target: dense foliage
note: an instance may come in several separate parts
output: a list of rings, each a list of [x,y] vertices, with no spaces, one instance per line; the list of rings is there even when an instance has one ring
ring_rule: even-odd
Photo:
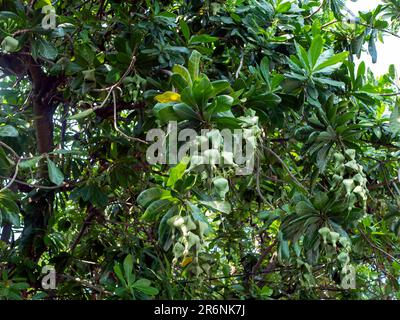
[[[374,63],[380,58],[375,44],[389,34],[396,35],[399,27],[400,1],[388,0],[371,12],[351,16],[343,0],[266,0],[128,1],[108,0],[52,1],[1,0],[0,5],[1,77],[0,84],[0,223],[2,227],[0,246],[0,299],[200,299],[400,299],[400,201],[398,156],[400,149],[399,78],[394,67],[378,78],[357,59],[365,50]],[[177,165],[150,165],[146,159],[146,132],[157,127],[165,130],[172,119],[182,129],[244,129],[256,133],[250,142],[256,149],[254,171],[249,175],[237,175],[232,165],[197,165],[185,158]],[[55,266],[57,289],[42,289],[43,266]],[[43,21],[56,12],[56,28],[47,28]],[[346,279],[354,274],[356,283]]]

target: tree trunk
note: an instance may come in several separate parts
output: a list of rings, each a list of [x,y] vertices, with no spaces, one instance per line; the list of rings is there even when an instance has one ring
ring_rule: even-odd
[[[29,65],[28,72],[32,82],[32,102],[37,145],[37,150],[39,154],[45,154],[53,151],[53,116],[56,106],[54,97],[57,93],[56,89],[59,82],[57,79],[47,76],[33,59]],[[48,223],[53,211],[54,192],[46,190],[39,190],[30,197],[29,203],[26,208],[26,213],[24,219],[24,228],[21,239],[23,251],[26,255],[34,260],[38,260],[46,248],[44,238],[48,230]],[[39,178],[45,180],[48,178],[47,165],[46,159],[40,163]]]

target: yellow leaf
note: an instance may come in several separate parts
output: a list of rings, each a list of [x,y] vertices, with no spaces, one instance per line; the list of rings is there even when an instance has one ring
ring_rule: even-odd
[[[181,263],[181,267],[185,267],[186,266],[193,261],[193,258],[191,257],[186,257]]]
[[[155,98],[158,102],[162,103],[175,102],[179,102],[181,101],[180,97],[181,98],[180,94],[171,91],[167,91],[162,94],[156,96]]]

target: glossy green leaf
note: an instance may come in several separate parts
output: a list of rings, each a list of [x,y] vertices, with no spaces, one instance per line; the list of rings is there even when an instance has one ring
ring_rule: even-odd
[[[53,161],[48,158],[47,160],[48,168],[48,172],[50,181],[54,183],[55,185],[59,185],[63,184],[64,180],[64,176],[60,169],[59,169]]]
[[[18,132],[16,128],[15,130],[15,127],[8,125],[4,125],[6,126],[0,126],[0,137],[18,137]]]

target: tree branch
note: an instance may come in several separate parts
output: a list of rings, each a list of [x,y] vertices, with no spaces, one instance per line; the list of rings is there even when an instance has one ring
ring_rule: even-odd
[[[266,256],[270,253],[277,243],[277,240],[275,239],[272,244],[267,247],[262,253],[259,258],[257,262],[254,266],[252,270],[252,274],[256,274]]]
[[[307,16],[303,19],[309,19],[311,18],[316,14],[322,9],[324,5],[326,0],[323,0],[319,7],[315,10],[317,11],[315,11],[308,16]]]

